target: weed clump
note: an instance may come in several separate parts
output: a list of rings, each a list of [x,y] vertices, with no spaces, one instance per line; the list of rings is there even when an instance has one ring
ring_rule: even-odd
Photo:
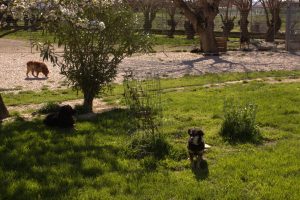
[[[259,130],[256,121],[257,106],[255,104],[251,103],[242,104],[234,102],[233,100],[228,100],[230,101],[225,101],[224,106],[224,120],[221,128],[220,135],[222,136],[227,140],[231,142],[258,142],[261,138]]]
[[[133,138],[128,146],[127,151],[128,156],[131,157],[138,159],[144,158],[148,156],[152,156],[156,159],[162,159],[167,155],[169,154],[170,149],[170,145],[166,138],[161,135],[150,136],[148,135],[136,134]]]

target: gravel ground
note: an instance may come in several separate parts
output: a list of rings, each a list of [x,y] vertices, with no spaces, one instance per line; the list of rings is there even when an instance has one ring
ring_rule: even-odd
[[[133,69],[140,75],[144,75],[148,72],[157,72],[164,77],[180,77],[188,74],[193,75],[199,75],[207,73],[238,72],[281,70],[300,70],[300,56],[295,54],[291,54],[284,52],[259,52],[255,51],[251,52],[232,51],[220,56],[213,56],[205,57],[201,55],[184,52],[185,53],[171,52],[163,52],[144,55],[134,55],[133,57],[127,58],[119,65],[119,72],[115,82],[121,82],[124,70]],[[40,78],[26,77],[26,61],[33,60],[41,61],[38,51],[32,51],[28,42],[5,39],[0,39],[0,90],[38,90],[44,87],[52,89],[66,87],[66,84],[57,67],[52,67],[51,63],[47,63],[50,71],[49,77],[47,80],[40,74]]]

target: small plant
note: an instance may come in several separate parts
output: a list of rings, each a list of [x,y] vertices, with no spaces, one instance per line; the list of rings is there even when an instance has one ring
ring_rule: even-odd
[[[170,146],[166,138],[161,135],[151,136],[153,135],[139,134],[138,134],[134,136],[127,149],[127,156],[139,159],[144,158],[148,156],[152,156],[156,159],[162,159],[167,155],[168,155],[170,150]]]
[[[47,103],[40,108],[40,109],[36,111],[36,113],[41,114],[46,114],[56,112],[58,112],[60,108],[59,104],[51,102],[50,102],[48,103]]]
[[[227,140],[234,142],[245,142],[249,141],[256,142],[260,139],[260,135],[259,130],[256,124],[256,118],[257,106],[252,103],[247,103],[244,105],[236,103],[232,100],[228,100],[230,101],[225,101],[224,106],[224,120],[221,128],[220,135],[224,137]]]

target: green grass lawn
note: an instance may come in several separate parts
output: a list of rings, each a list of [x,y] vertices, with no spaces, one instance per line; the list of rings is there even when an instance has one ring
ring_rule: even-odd
[[[125,153],[131,137],[128,133],[128,115],[126,110],[118,109],[98,115],[96,119],[89,121],[78,121],[74,131],[46,128],[38,118],[31,122],[18,120],[0,125],[0,199],[163,199],[300,199],[300,147],[300,83],[282,83],[272,84],[257,81],[220,87],[203,88],[204,84],[271,76],[283,77],[300,75],[296,72],[275,72],[240,74],[208,75],[199,77],[186,77],[179,79],[172,79],[162,80],[162,86],[165,90],[162,94],[164,134],[171,145],[171,150],[168,156],[151,164],[155,165],[149,169],[149,159],[134,159]],[[230,144],[222,139],[218,134],[221,125],[223,112],[222,110],[224,99],[234,97],[242,102],[251,101],[258,105],[257,121],[263,138],[262,144]],[[205,133],[205,141],[213,147],[205,154],[207,168],[199,171],[192,170],[187,159],[186,143],[187,139],[187,129],[194,126],[202,127]],[[73,92],[63,94],[59,91],[43,91],[39,93],[32,93],[31,97],[35,99],[34,103],[42,102],[45,98],[52,97],[51,101],[73,98],[77,98]],[[24,97],[24,104],[30,103],[30,97],[23,94],[14,95],[4,95],[4,101],[13,104],[21,105]],[[116,85],[110,100],[120,99],[121,87]],[[185,86],[180,91],[173,88]],[[60,94],[51,97],[51,92]]]

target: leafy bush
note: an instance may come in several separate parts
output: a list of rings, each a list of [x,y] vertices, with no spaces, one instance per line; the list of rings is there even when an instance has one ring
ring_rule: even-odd
[[[46,114],[56,112],[58,112],[60,108],[59,104],[50,102],[44,105],[38,110],[37,111],[36,113],[41,114]]]
[[[163,136],[159,135],[154,136],[137,134],[134,137],[130,143],[127,149],[127,154],[131,157],[139,159],[143,158],[147,156],[152,156],[157,159],[161,159],[168,155],[170,150],[170,146],[167,140]]]
[[[228,101],[225,101],[224,106],[224,120],[221,128],[220,135],[224,137],[227,140],[234,142],[245,142],[249,141],[256,142],[260,139],[260,135],[259,130],[256,124],[256,118],[257,106],[252,103],[247,103],[243,105],[238,103],[236,103],[232,100]]]

